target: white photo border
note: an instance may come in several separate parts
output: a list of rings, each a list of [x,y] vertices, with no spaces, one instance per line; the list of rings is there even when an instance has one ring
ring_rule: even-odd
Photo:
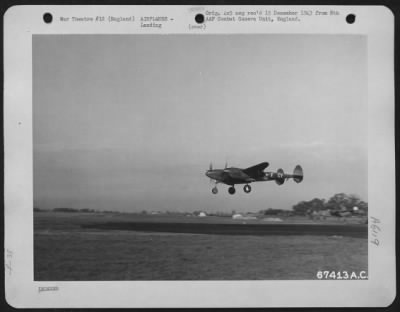
[[[228,9],[239,10],[247,6],[13,6],[4,14],[4,105],[5,219],[5,275],[6,299],[10,305],[20,308],[45,308],[172,307],[381,307],[391,305],[396,295],[395,244],[395,167],[394,112],[394,15],[387,7],[380,6],[251,6],[251,9],[312,10],[337,10],[341,15],[305,19],[299,23],[250,23],[213,23],[204,28],[188,28],[195,24],[194,14]],[[39,34],[240,34],[354,34],[367,36],[368,56],[368,147],[368,194],[369,214],[368,261],[368,280],[318,280],[296,281],[285,280],[251,281],[144,281],[52,282],[34,281],[33,268],[33,211],[32,74],[32,35]],[[174,19],[161,29],[149,28],[141,29],[138,24],[112,23],[63,23],[58,21],[60,16],[122,16],[127,15],[168,16]],[[42,17],[45,12],[52,12],[53,24],[44,24]],[[379,221],[379,233],[373,233],[371,226],[371,216]],[[345,22],[345,16],[351,13],[356,14],[356,22],[351,25]],[[57,287],[57,291],[39,292],[39,287]],[[373,243],[374,239],[379,239],[379,246]]]

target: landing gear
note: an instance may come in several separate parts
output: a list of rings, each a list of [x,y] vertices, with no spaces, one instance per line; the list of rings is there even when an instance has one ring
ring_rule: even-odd
[[[235,186],[232,186],[228,188],[229,195],[230,194],[232,195],[235,194],[235,190],[236,191],[234,187]]]
[[[218,190],[216,186],[213,188],[212,187],[212,192],[213,194],[217,194],[218,192]]]
[[[244,189],[245,194],[246,193],[250,193],[251,191],[251,186],[248,184],[246,184],[243,189]]]

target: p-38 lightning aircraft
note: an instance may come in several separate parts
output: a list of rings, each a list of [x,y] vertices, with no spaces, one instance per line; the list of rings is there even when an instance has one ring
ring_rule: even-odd
[[[288,174],[284,173],[283,169],[278,169],[277,172],[263,172],[269,166],[269,162],[263,162],[254,166],[244,169],[232,167],[227,167],[227,163],[224,169],[213,169],[211,162],[209,170],[206,171],[206,176],[215,181],[215,185],[212,189],[213,194],[218,194],[217,183],[223,183],[231,186],[228,189],[229,194],[235,194],[234,184],[245,184],[243,189],[245,193],[250,193],[251,189],[250,183],[255,182],[276,180],[275,181],[278,185],[282,185],[287,180],[291,178],[297,183],[300,183],[303,179],[303,171],[300,165],[296,166],[292,174]]]

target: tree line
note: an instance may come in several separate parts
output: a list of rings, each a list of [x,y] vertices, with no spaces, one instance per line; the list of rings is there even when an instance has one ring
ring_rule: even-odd
[[[328,210],[332,213],[339,212],[351,212],[357,214],[363,214],[367,215],[368,211],[368,203],[362,201],[357,195],[351,194],[339,193],[334,195],[326,201],[325,199],[315,198],[309,201],[302,201],[293,206],[292,208],[295,214],[300,215],[304,215],[316,212],[324,211]]]

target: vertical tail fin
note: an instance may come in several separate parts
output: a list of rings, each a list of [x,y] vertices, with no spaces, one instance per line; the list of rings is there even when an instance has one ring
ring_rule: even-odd
[[[302,181],[304,176],[303,174],[303,170],[301,166],[299,165],[297,165],[294,170],[293,173],[293,180],[297,183],[303,182]]]

